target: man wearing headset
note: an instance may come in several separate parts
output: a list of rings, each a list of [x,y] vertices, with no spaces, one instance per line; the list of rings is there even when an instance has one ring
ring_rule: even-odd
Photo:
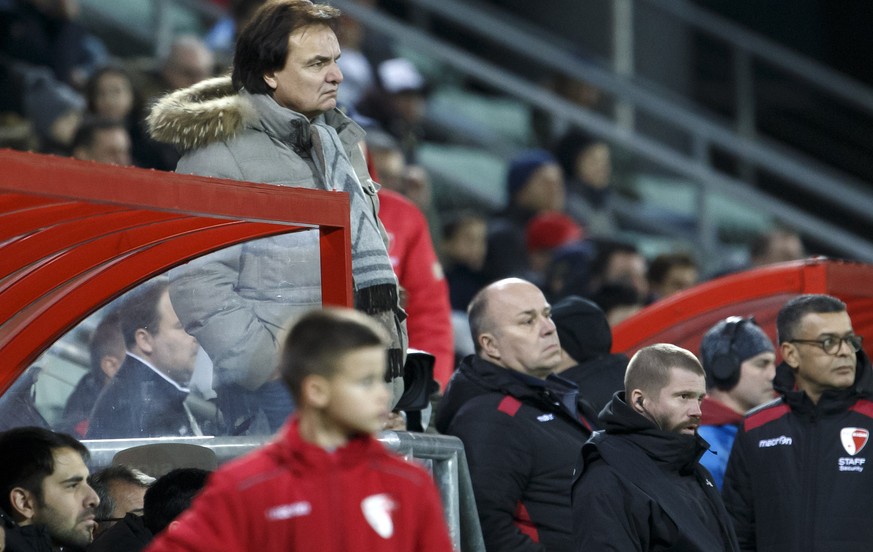
[[[617,392],[600,414],[599,419],[605,430],[596,432],[583,446],[571,494],[575,550],[626,550],[649,551],[663,550],[709,552],[738,550],[736,537],[729,517],[710,475],[698,462],[708,445],[697,433],[701,417],[700,404],[706,394],[704,370],[696,357],[689,351],[674,345],[661,343],[642,348],[630,359],[625,376],[624,391]]]
[[[742,419],[746,412],[774,398],[773,381],[775,374],[775,352],[771,340],[752,318],[732,316],[718,322],[706,332],[701,343],[700,356],[706,373],[707,396],[701,405],[702,417],[698,432],[710,445],[710,450],[701,457],[701,464],[709,470],[717,486],[721,490],[725,471],[733,442]]]
[[[782,362],[777,368],[773,386],[781,397],[747,414],[736,436],[725,475],[723,493],[725,504],[733,518],[741,548],[745,550],[788,551],[829,551],[856,552],[873,550],[873,446],[868,444],[873,425],[873,373],[862,347],[862,338],[855,333],[845,302],[829,295],[801,295],[788,301],[777,314],[777,330]],[[858,315],[866,315],[863,306]]]

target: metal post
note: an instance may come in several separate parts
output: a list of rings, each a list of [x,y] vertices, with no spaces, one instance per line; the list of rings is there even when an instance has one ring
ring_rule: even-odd
[[[616,73],[624,77],[632,78],[635,72],[633,8],[632,0],[613,0],[612,8],[613,36],[613,67]],[[615,105],[615,120],[620,127],[630,130],[635,127],[635,108],[632,102],[624,100],[618,100]]]

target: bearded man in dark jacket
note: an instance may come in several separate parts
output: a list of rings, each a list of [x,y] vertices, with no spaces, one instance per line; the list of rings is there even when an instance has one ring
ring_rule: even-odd
[[[571,382],[553,374],[561,359],[561,349],[549,305],[539,288],[524,280],[511,278],[493,283],[478,293],[471,302],[468,312],[476,353],[464,359],[455,373],[440,404],[436,424],[438,431],[459,437],[464,443],[485,544],[488,550],[513,551],[564,551],[573,549],[569,494],[574,464],[583,443],[590,435],[595,413],[578,398],[578,388]]]
[[[572,491],[573,524],[576,550],[695,551],[699,552],[736,551],[738,547],[733,527],[710,474],[698,462],[709,446],[697,433],[701,417],[700,404],[706,393],[704,370],[695,356],[687,350],[668,344],[656,344],[639,350],[630,360],[625,377],[625,390],[617,392],[599,416],[605,430],[596,432],[584,446]]]
[[[774,386],[781,397],[748,413],[738,432],[726,470],[723,493],[726,505],[733,518],[742,550],[773,551],[827,551],[856,552],[873,550],[873,526],[870,522],[870,513],[873,508],[873,468],[866,464],[873,450],[866,446],[873,428],[873,376],[869,361],[861,348],[862,338],[854,333],[846,304],[831,295],[800,295],[787,302],[777,316],[777,335],[783,362],[778,366]]]

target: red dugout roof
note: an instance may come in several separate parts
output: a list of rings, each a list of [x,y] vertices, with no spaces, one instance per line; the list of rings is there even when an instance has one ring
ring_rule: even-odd
[[[118,167],[68,159],[0,149],[0,359],[0,395],[52,343],[94,311],[137,284],[200,255],[247,240],[316,226],[320,227],[323,303],[352,306],[349,206],[347,194],[175,174],[150,170]]]
[[[616,326],[613,332],[613,350],[631,355],[644,346],[660,342],[673,343],[698,354],[703,334],[717,321],[731,315],[753,316],[775,343],[776,334],[775,321],[778,311],[785,302],[796,295],[808,293],[822,293],[836,296],[846,303],[856,333],[865,337],[865,349],[869,355],[873,348],[873,265],[853,262],[817,258],[801,261],[778,264],[725,276],[699,285],[653,304]]]

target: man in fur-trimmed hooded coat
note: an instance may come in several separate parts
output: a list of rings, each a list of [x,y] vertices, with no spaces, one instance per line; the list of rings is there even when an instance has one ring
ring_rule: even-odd
[[[392,336],[386,380],[393,382],[395,403],[402,391],[402,365],[406,344],[404,314],[398,303],[397,282],[388,257],[384,230],[378,219],[377,185],[370,179],[361,147],[365,131],[336,108],[336,92],[343,76],[335,62],[341,53],[333,29],[339,10],[301,0],[286,0],[263,5],[238,37],[232,76],[212,79],[165,96],[154,107],[147,121],[152,138],[175,145],[184,152],[175,172],[348,193],[351,199],[352,263],[356,307],[380,320]],[[196,336],[214,363],[219,388],[233,386],[235,400],[222,403],[232,428],[246,423],[251,407],[234,412],[248,392],[250,404],[264,409],[272,431],[278,429],[291,407],[275,374],[280,336],[293,318],[321,304],[320,264],[317,232],[307,231],[265,239],[228,248],[171,271],[171,300],[187,331]],[[275,404],[283,404],[277,413],[269,408]]]

